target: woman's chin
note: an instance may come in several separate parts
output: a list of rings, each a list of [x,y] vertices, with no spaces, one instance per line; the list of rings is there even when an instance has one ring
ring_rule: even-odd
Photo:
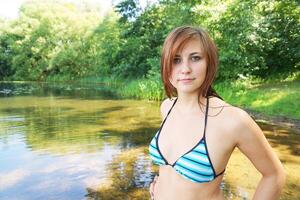
[[[189,94],[194,93],[198,93],[198,91],[199,87],[177,87],[177,93],[179,94],[180,93],[185,94],[183,93]]]

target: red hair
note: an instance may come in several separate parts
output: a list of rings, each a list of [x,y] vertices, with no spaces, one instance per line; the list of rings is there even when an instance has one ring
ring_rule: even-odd
[[[202,46],[207,63],[207,69],[205,78],[203,83],[199,89],[199,94],[205,97],[212,96],[216,96],[221,98],[215,91],[211,86],[215,77],[217,72],[218,60],[218,54],[217,47],[209,36],[208,33],[201,28],[198,28],[190,26],[181,26],[171,31],[165,40],[163,46],[161,60],[161,74],[164,87],[166,94],[169,98],[177,96],[177,91],[175,87],[171,83],[169,79],[171,75],[173,67],[173,61],[174,57],[177,52],[181,51],[185,44],[189,41],[196,38],[200,40],[200,45]]]

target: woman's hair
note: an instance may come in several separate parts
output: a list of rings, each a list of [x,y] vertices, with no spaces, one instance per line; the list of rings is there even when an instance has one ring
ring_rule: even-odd
[[[175,87],[171,83],[169,79],[171,75],[173,67],[173,60],[176,53],[181,51],[186,43],[195,38],[200,40],[200,45],[202,46],[206,60],[207,66],[206,75],[202,85],[200,86],[199,90],[199,94],[206,97],[211,96],[215,96],[221,98],[211,86],[216,75],[218,62],[218,56],[217,47],[209,36],[208,33],[201,28],[189,26],[181,26],[171,31],[165,40],[163,46],[161,60],[161,74],[166,94],[169,98],[177,96],[177,91]]]

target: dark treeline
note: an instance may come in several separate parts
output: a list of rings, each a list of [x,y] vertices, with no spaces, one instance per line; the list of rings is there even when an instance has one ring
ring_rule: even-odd
[[[17,19],[11,20],[0,19],[0,80],[46,80],[54,77],[70,80],[85,77],[110,77],[159,79],[160,68],[160,54],[163,41],[169,31],[180,25],[191,25],[204,27],[214,39],[219,49],[220,62],[218,80],[233,79],[241,77],[256,77],[265,78],[270,76],[284,78],[300,70],[300,8],[298,0],[247,0],[161,0],[142,8],[138,0],[124,0],[115,5],[113,10],[102,16],[99,11],[101,9],[87,3],[73,3],[62,1],[43,1],[33,0],[24,2],[21,8]]]

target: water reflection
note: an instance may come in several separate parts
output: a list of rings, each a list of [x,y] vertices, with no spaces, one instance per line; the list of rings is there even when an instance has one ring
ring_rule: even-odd
[[[149,200],[150,196],[149,197],[148,187],[153,177],[152,172],[152,165],[150,160],[145,151],[147,150],[141,147],[139,148],[130,149],[122,151],[107,167],[109,171],[109,176],[106,181],[102,184],[95,190],[89,188],[87,189],[88,193],[87,195],[88,199],[102,199],[115,200],[134,199]]]
[[[119,162],[115,157],[124,149],[129,149],[144,144],[152,132],[151,124],[159,124],[159,118],[155,117],[157,109],[156,104],[146,102],[141,105],[141,101],[101,99],[101,94],[97,96],[94,91],[87,92],[77,98],[73,98],[74,91],[62,94],[52,91],[50,96],[46,96],[49,92],[47,87],[44,92],[40,92],[36,95],[37,91],[42,91],[42,89],[31,89],[29,93],[23,92],[17,93],[0,98],[0,193],[1,199],[81,199],[87,194],[87,190],[98,190],[99,186],[109,177],[110,172],[107,167],[113,162]],[[139,188],[140,184],[146,185],[150,182],[149,178],[144,180],[144,176],[149,176],[149,170],[144,170],[145,165],[137,164],[134,168],[144,172],[141,176],[135,173],[131,176],[137,184],[133,186]],[[10,91],[25,91],[11,85]],[[139,157],[138,163],[147,163],[146,158]],[[85,95],[94,93],[94,96]],[[32,87],[27,85],[22,88]]]
[[[68,97],[74,99],[74,98],[81,99],[117,99],[118,97],[112,88],[106,87],[102,84],[92,84],[94,85],[86,84],[81,84],[55,83],[33,82],[35,83],[27,82],[0,82],[0,97],[21,96],[31,96],[29,95],[38,96],[61,96]]]
[[[52,86],[40,84],[24,84],[0,83],[0,199],[97,199],[145,199],[149,200],[148,187],[157,169],[149,159],[147,146],[150,140],[157,130],[160,123],[159,110],[159,102],[154,102],[117,99],[108,88],[103,88],[91,86]],[[298,188],[300,181],[299,167],[300,163],[300,136],[290,130],[275,126],[259,123],[272,146],[283,163],[288,175],[287,183],[284,189],[282,199],[295,200],[300,198],[300,192]],[[222,189],[227,199],[250,199],[260,178],[259,174],[246,157],[236,150],[230,159],[222,185]]]
[[[69,144],[61,142],[64,148],[58,147],[54,152],[52,148],[40,146],[36,147],[34,151],[26,145],[25,138],[20,130],[19,134],[9,134],[4,143],[0,143],[1,156],[0,159],[1,164],[0,173],[0,187],[1,199],[78,199],[86,194],[85,188],[97,188],[100,180],[104,178],[106,173],[106,164],[112,160],[113,156],[118,154],[121,148],[117,145],[118,138],[106,140],[99,138],[101,145],[93,144],[96,148],[92,148],[93,152],[87,152],[84,148],[85,144],[65,148]],[[82,147],[83,151],[75,150]],[[53,148],[56,146],[52,144]]]

